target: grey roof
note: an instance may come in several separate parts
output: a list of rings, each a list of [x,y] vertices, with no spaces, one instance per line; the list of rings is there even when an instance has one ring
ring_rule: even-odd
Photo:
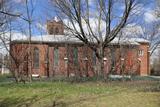
[[[33,36],[31,39],[32,42],[37,42],[52,43],[61,43],[65,42],[70,43],[83,43],[83,42],[79,40],[80,39],[74,37],[70,35],[42,35],[40,36]],[[149,41],[145,39],[141,38],[120,38],[120,40],[117,36],[111,43],[112,44],[128,44],[135,45],[139,45],[139,43],[149,43]],[[30,39],[27,37],[25,38],[17,38],[11,40],[14,42],[26,42]]]
[[[134,45],[138,44],[137,45],[140,43],[149,43],[149,41],[143,38],[120,38],[116,37],[111,43],[115,43],[126,44],[124,43],[129,44],[134,44],[132,45],[136,44]]]
[[[37,36],[32,36],[31,39],[32,42],[39,42],[52,43],[56,43],[69,42],[82,43],[79,39],[74,37],[63,35],[40,35],[42,36],[39,35]],[[25,38],[21,38],[12,40],[14,42],[28,42],[29,41],[29,37]]]

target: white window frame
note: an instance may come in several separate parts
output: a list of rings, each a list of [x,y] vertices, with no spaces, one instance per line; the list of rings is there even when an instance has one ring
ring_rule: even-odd
[[[144,50],[140,49],[139,51],[138,49],[138,56],[143,56],[144,54]]]

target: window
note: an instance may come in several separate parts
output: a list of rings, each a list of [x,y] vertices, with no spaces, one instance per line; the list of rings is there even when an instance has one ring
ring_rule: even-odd
[[[59,29],[57,27],[55,30],[56,35],[57,34],[59,33]]]
[[[53,32],[53,27],[50,27],[49,30],[49,34],[51,34],[52,36]]]
[[[138,53],[139,56],[143,56],[144,52],[143,50],[139,50]]]
[[[58,66],[59,60],[59,53],[58,48],[54,48],[54,66]]]
[[[73,59],[74,65],[78,65],[78,48],[76,46],[73,51]]]
[[[40,49],[36,48],[34,50],[34,68],[39,68],[39,50]]]
[[[92,62],[93,60],[93,65],[96,65],[96,54],[93,50],[93,57]]]
[[[115,67],[116,58],[115,55],[115,49],[111,49],[111,63],[112,67]]]

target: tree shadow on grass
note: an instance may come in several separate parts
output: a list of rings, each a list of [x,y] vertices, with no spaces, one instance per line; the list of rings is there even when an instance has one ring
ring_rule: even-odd
[[[96,100],[104,97],[111,96],[114,94],[117,94],[125,92],[125,90],[127,91],[129,89],[125,89],[124,90],[113,92],[115,93],[110,93],[101,95],[86,97],[82,97],[78,99],[66,102],[64,101],[59,101],[57,100],[54,106],[49,106],[52,107],[68,107],[69,106],[81,104],[82,102],[91,101],[96,101]],[[147,91],[152,92],[160,92],[160,87],[156,86],[158,87],[152,87],[152,89],[146,90],[145,91],[145,92],[149,92]],[[160,102],[157,104],[160,105]],[[159,96],[158,99],[160,99]]]
[[[93,100],[99,99],[99,98],[106,97],[106,95],[98,95],[98,96],[94,96],[94,97],[84,97],[84,98],[81,98],[73,101],[68,101],[68,102],[65,102],[65,101],[59,101],[59,100],[53,101],[53,105],[52,106],[49,106],[49,107],[68,107],[68,106],[76,105],[79,104],[85,101],[93,101]],[[48,107],[48,106],[47,107]]]
[[[160,93],[160,85],[158,84],[155,86],[146,87],[142,90],[140,91],[147,92],[156,92]]]
[[[38,95],[33,96],[30,98],[16,97],[18,98],[10,97],[6,98],[2,100],[0,98],[0,107],[29,107],[36,103],[37,102],[50,96],[54,94],[50,94],[40,97],[36,96]]]
[[[30,103],[31,105],[37,97],[38,96],[34,96],[31,98],[26,98],[28,99],[21,97],[15,98],[9,97],[4,99],[0,101],[0,107],[19,107],[23,106],[26,107],[24,106],[29,107]]]

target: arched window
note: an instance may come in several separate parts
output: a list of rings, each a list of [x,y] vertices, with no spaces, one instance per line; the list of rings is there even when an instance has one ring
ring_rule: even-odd
[[[54,32],[53,31],[53,27],[49,27],[49,33],[51,36]]]
[[[59,53],[58,48],[54,48],[54,66],[58,66],[59,60]]]
[[[58,34],[59,33],[59,29],[57,28],[55,28],[55,33]]]
[[[74,65],[78,65],[78,48],[76,47],[74,47],[73,54],[73,59]]]
[[[39,50],[40,49],[36,48],[34,50],[34,56],[33,61],[34,63],[33,64],[34,68],[39,68]]]
[[[115,49],[114,48],[111,48],[110,52],[111,50],[111,64],[114,69],[116,61],[116,57],[115,54],[116,56]]]
[[[96,53],[93,51],[92,61],[94,66],[96,65]]]

